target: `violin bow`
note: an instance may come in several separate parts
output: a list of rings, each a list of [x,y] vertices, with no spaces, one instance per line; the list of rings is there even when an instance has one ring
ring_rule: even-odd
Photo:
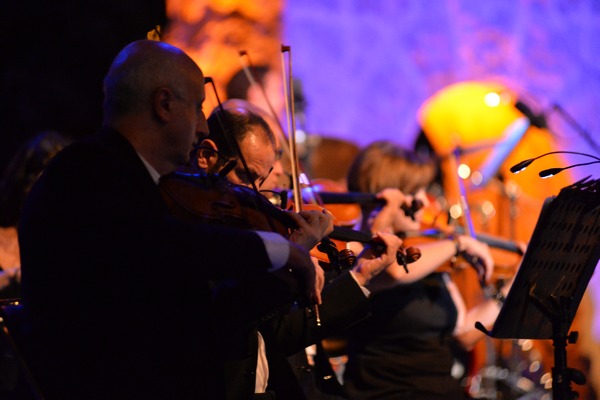
[[[269,109],[268,113],[277,126],[276,133],[279,137],[283,152],[291,162],[292,174],[292,178],[298,175],[298,183],[297,187],[300,187],[299,182],[301,175],[308,183],[308,187],[312,188],[312,184],[310,178],[307,174],[302,172],[303,169],[298,157],[295,134],[296,130],[293,85],[291,67],[291,47],[282,45],[282,62],[281,60],[284,96],[286,107],[287,132],[293,132],[294,138],[287,137],[279,116],[276,112],[262,82],[256,80],[250,69],[253,65],[249,55],[244,49],[239,52],[242,69],[250,85],[258,88]],[[319,194],[313,191],[309,201],[313,204],[317,204],[323,207],[323,203],[319,197]],[[285,68],[286,63],[283,57],[283,53],[289,53],[290,70],[286,73]],[[293,146],[296,150],[290,150]],[[297,196],[296,192],[293,196]],[[291,185],[294,186],[294,181]]]
[[[474,227],[472,218],[466,196],[466,189],[463,180],[459,175],[458,166],[458,162],[460,151],[457,145],[450,156],[450,163],[457,177],[459,192],[461,207],[464,219],[466,225],[465,232],[470,237],[477,239],[477,236]],[[462,257],[477,271],[484,298],[489,299],[497,299],[501,305],[504,297],[498,288],[492,283],[487,283],[485,279],[485,267],[479,258],[463,252]],[[490,342],[490,339],[487,334],[485,337],[487,341],[485,355],[485,365],[489,366],[493,365],[496,355],[496,350]],[[486,331],[478,327],[479,322],[477,322],[475,327],[485,333]]]
[[[457,179],[459,191],[461,207],[466,226],[465,229],[465,233],[469,236],[477,240],[478,240],[474,227],[469,207],[466,196],[466,189],[461,177],[458,174],[458,168],[459,148],[457,146],[450,157],[451,166],[457,175]],[[502,296],[497,287],[493,284],[487,284],[485,278],[485,266],[483,265],[478,257],[467,254],[462,255],[477,272],[479,276],[480,284],[485,296],[489,298],[501,298]]]
[[[283,150],[286,155],[290,158],[290,150],[289,145],[285,136],[285,131],[279,117],[272,104],[266,91],[265,87],[262,82],[256,80],[249,68],[253,66],[249,54],[244,50],[239,51],[239,58],[243,71],[251,86],[258,87],[260,92],[268,107],[268,111],[273,120],[276,124],[278,128],[277,135],[279,135]]]
[[[286,99],[286,113],[289,133],[288,134],[292,164],[292,172],[293,194],[296,200],[295,203],[302,203],[302,197],[299,179],[300,173],[300,163],[297,151],[296,138],[295,106],[294,97],[294,89],[292,71],[292,59],[290,46],[282,45],[281,49],[282,59],[282,66],[285,65],[283,54],[288,52],[288,76],[286,80],[285,69],[283,69],[283,78],[287,85],[283,85]],[[324,204],[317,191],[313,190],[314,186],[307,174],[303,172],[302,176],[306,181],[310,190],[311,196],[310,200],[311,204],[315,204],[325,208]]]
[[[465,226],[463,227],[466,235],[476,239],[473,223],[466,195],[466,189],[463,181],[458,172],[458,161],[460,154],[459,146],[457,145],[449,156],[449,159],[452,170],[456,175],[459,192],[459,201]],[[482,288],[486,288],[485,275],[485,268],[477,257],[470,257],[469,262],[475,269],[479,276],[480,284]]]
[[[282,45],[281,50],[284,84],[284,93],[286,108],[286,117],[288,125],[288,137],[292,174],[292,185],[295,211],[298,212],[302,210],[302,201],[301,190],[299,180],[299,165],[296,142],[296,134],[295,113],[293,97],[294,93],[292,77],[292,58],[290,46]],[[286,80],[285,71],[285,60],[284,53],[288,53],[288,75]]]
[[[296,142],[296,136],[295,113],[293,97],[294,93],[292,77],[292,64],[291,47],[282,44],[281,48],[282,70],[284,86],[284,93],[286,108],[286,117],[288,125],[288,137],[292,175],[292,180],[294,203],[294,211],[299,213],[302,209],[302,198],[299,177],[299,163]],[[318,304],[314,304],[313,308],[315,315],[316,325],[320,327],[321,323],[319,308]],[[285,60],[284,53],[288,53],[288,75],[286,80],[285,71]]]

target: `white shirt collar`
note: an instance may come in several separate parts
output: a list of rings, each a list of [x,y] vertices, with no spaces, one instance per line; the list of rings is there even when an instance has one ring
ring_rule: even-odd
[[[138,155],[145,166],[154,182],[158,185],[160,177],[162,177],[160,175],[153,166],[149,163],[138,153]]]

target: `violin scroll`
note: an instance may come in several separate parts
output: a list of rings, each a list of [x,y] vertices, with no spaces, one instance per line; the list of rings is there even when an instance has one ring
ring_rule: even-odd
[[[357,258],[355,254],[352,250],[343,248],[344,249],[339,249],[333,241],[326,236],[317,246],[317,249],[321,252],[327,255],[329,262],[324,268],[324,269],[328,270],[332,268],[325,268],[330,265],[339,271],[337,272],[352,268],[355,265]]]
[[[338,226],[334,226],[334,231],[329,236],[330,238],[349,242],[349,241],[353,241],[371,245],[374,246],[376,251],[381,252],[385,251],[384,244],[381,242],[373,239],[371,235],[360,231],[356,231],[352,229]],[[409,272],[408,268],[408,264],[415,262],[421,257],[421,252],[418,248],[412,247],[406,248],[400,247],[396,255],[396,260],[399,265],[402,265],[407,273]],[[352,263],[349,267],[353,265]]]
[[[416,212],[423,208],[424,204],[421,200],[417,199],[413,199],[410,205],[404,203],[401,207],[405,215],[415,221],[415,216]]]
[[[409,247],[407,248],[401,248],[400,250],[404,251],[405,254],[403,254],[400,260],[398,260],[399,256],[397,256],[397,260],[399,264],[403,265],[404,268],[407,273],[409,272],[407,265],[408,264],[415,262],[421,258],[421,253],[420,249],[413,247]]]

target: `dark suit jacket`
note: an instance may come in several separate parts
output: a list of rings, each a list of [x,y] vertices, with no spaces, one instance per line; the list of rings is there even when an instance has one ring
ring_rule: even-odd
[[[322,326],[317,326],[315,315],[312,308],[301,307],[295,310],[275,310],[263,316],[258,323],[249,321],[253,316],[248,313],[244,314],[246,318],[242,326],[235,326],[232,322],[233,311],[222,316],[230,321],[221,321],[219,337],[226,362],[227,392],[227,400],[251,399],[255,389],[257,357],[257,329],[264,337],[269,368],[269,385],[267,390],[275,393],[278,399],[292,400],[305,398],[302,388],[286,357],[301,351],[306,347],[334,334],[339,334],[347,327],[367,317],[370,309],[368,300],[357,283],[347,272],[325,286],[323,293],[322,304],[318,307]],[[256,303],[263,304],[266,300],[262,298],[268,291],[264,281],[244,292],[239,303],[242,309],[257,309]],[[226,297],[236,297],[232,293],[227,293]],[[249,293],[255,291],[254,295]]]
[[[158,189],[132,146],[116,131],[106,128],[93,138],[73,145],[56,157],[33,188],[25,206],[19,230],[22,259],[23,302],[28,309],[32,344],[26,349],[31,365],[47,399],[155,399],[219,398],[222,370],[216,360],[215,338],[209,300],[208,280],[215,278],[245,278],[265,275],[270,263],[260,237],[251,231],[184,222],[170,217]]]

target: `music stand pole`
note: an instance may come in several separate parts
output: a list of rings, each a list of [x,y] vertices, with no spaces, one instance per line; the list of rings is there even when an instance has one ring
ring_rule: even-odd
[[[560,297],[558,301],[554,301],[554,305],[546,305],[536,296],[530,293],[530,298],[532,302],[552,323],[553,332],[552,337],[554,352],[554,365],[552,368],[552,388],[553,400],[573,400],[578,398],[577,392],[573,391],[571,385],[571,381],[581,386],[587,382],[583,372],[567,366],[567,344],[575,344],[578,338],[578,332],[574,331],[568,334],[567,331],[570,325],[569,320],[570,311],[572,299],[567,297]]]

